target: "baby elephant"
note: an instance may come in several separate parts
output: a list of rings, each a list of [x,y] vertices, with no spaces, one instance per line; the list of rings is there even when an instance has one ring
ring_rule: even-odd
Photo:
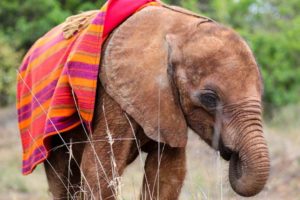
[[[269,176],[270,164],[267,145],[263,135],[262,120],[262,99],[263,88],[261,75],[253,54],[242,38],[233,31],[205,17],[200,16],[178,7],[164,5],[146,7],[132,15],[111,33],[102,47],[101,60],[92,134],[87,134],[85,129],[80,126],[52,139],[50,145],[57,148],[51,151],[47,162],[44,162],[51,193],[57,199],[84,197],[88,199],[117,199],[119,178],[126,167],[135,160],[141,151],[146,152],[147,156],[144,168],[144,178],[141,199],[148,200],[152,199],[169,200],[178,199],[185,177],[186,167],[186,159],[187,127],[191,128],[209,145],[220,153],[225,160],[230,161],[229,170],[229,181],[234,191],[243,196],[254,196],[262,190]],[[69,145],[61,147],[64,142]]]

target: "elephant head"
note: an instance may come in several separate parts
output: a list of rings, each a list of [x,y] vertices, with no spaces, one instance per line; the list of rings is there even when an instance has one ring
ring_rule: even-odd
[[[262,110],[261,99],[263,88],[260,72],[254,57],[246,43],[232,30],[208,19],[178,8],[164,6],[146,8],[132,16],[111,34],[104,47],[101,66],[100,78],[107,93],[119,103],[124,111],[130,115],[143,129],[146,135],[153,140],[175,147],[182,147],[186,145],[187,137],[187,126],[192,129],[207,143],[220,152],[223,158],[230,161],[229,178],[232,188],[239,194],[245,196],[252,196],[261,191],[267,180],[269,173],[269,162],[268,149],[263,135],[261,114]]]

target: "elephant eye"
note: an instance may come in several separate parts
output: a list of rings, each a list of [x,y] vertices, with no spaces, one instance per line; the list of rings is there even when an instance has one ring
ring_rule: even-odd
[[[200,103],[208,109],[211,110],[216,108],[217,106],[218,100],[218,96],[212,91],[206,91],[206,92],[201,94],[200,97]]]

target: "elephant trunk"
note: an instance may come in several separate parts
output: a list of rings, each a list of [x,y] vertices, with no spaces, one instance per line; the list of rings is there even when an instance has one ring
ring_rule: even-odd
[[[256,120],[246,127],[240,135],[239,135],[234,153],[231,155],[229,167],[229,180],[232,187],[234,191],[238,193],[239,195],[247,197],[256,195],[258,193],[262,190],[268,178],[269,174],[270,164],[268,152],[268,148],[262,132],[261,120]]]

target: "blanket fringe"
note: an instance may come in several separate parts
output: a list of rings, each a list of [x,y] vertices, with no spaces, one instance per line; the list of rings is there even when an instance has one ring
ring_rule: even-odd
[[[77,33],[85,28],[90,24],[92,20],[99,12],[99,10],[91,10],[93,11],[88,11],[72,16],[68,17],[62,26],[63,26],[63,35],[65,39],[69,39],[75,35]]]

